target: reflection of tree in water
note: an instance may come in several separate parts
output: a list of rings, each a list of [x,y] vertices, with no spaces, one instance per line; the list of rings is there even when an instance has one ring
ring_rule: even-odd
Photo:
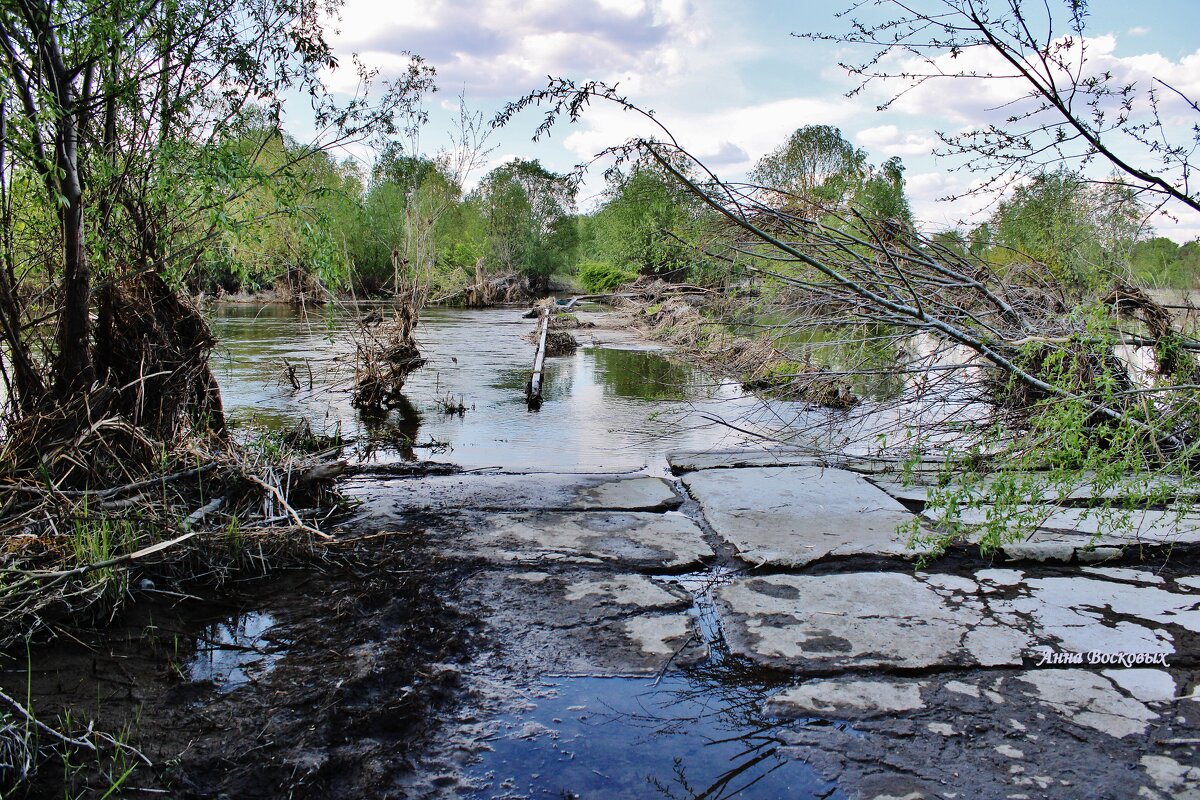
[[[416,460],[417,456],[413,447],[422,421],[420,413],[406,396],[399,394],[391,411],[381,412],[364,409],[359,409],[359,416],[363,423],[366,435],[364,441],[360,444],[361,458],[368,459],[375,455],[380,449],[397,451],[404,460]]]
[[[570,396],[573,390],[574,380],[574,372],[569,366],[571,359],[547,359],[542,395],[544,400],[549,401],[562,399]],[[490,384],[492,388],[510,393],[509,400],[512,404],[526,405],[525,391],[531,375],[531,369],[521,369],[519,370],[500,370],[497,379]]]
[[[311,308],[296,308],[278,303],[260,306],[222,306],[208,316],[209,323],[222,342],[236,342],[239,352],[244,350],[247,355],[260,355],[260,349],[246,349],[248,343],[264,343],[275,346],[281,338],[294,337],[299,323],[311,325],[313,331],[321,333],[334,329],[341,320],[336,310],[330,306]]]
[[[654,726],[658,735],[695,735],[697,728],[708,731],[707,746],[738,745],[725,770],[697,784],[694,776],[698,765],[693,765],[693,777],[689,780],[689,766],[683,758],[674,758],[673,776],[668,782],[654,776],[646,779],[662,796],[684,800],[713,800],[738,796],[793,760],[778,750],[786,743],[775,734],[776,729],[791,723],[763,718],[762,703],[778,688],[777,681],[764,680],[761,669],[724,659],[716,662],[687,669],[684,673],[689,680],[667,690],[666,699],[658,706],[662,713],[656,717],[648,714],[643,721]],[[712,766],[715,758],[702,758],[705,766]]]
[[[703,393],[705,387],[697,380],[697,373],[691,367],[671,360],[656,353],[639,351],[596,348],[588,351],[595,362],[598,381],[605,387],[607,393],[620,397],[659,400],[685,400],[694,398]]]
[[[740,796],[787,796],[815,798],[841,797],[836,786],[819,779],[804,762],[796,760],[787,750],[782,730],[807,723],[766,718],[761,710],[766,699],[791,680],[740,660],[718,656],[709,663],[665,677],[651,690],[633,698],[635,710],[608,709],[601,724],[640,729],[646,733],[636,738],[660,752],[668,747],[682,753],[674,758],[670,774],[646,774],[644,780],[658,795],[675,800],[715,800]],[[677,737],[679,744],[672,748],[670,738]]]
[[[905,386],[905,376],[896,371],[898,349],[909,335],[878,324],[815,329],[787,329],[773,334],[772,343],[795,361],[812,364],[826,370],[841,373],[857,395],[880,401],[894,399],[901,394]],[[776,325],[782,318],[762,317]]]

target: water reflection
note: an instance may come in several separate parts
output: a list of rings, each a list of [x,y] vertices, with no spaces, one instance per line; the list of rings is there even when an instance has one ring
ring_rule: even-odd
[[[704,421],[704,415],[738,421],[738,427],[752,431],[763,408],[733,384],[716,383],[696,369],[658,354],[631,350],[633,338],[619,331],[578,331],[583,347],[571,356],[548,359],[542,409],[536,414],[527,411],[524,393],[534,349],[525,338],[533,326],[514,309],[475,310],[426,309],[417,335],[427,365],[409,375],[404,391],[409,407],[383,419],[363,417],[350,403],[354,363],[353,331],[358,311],[328,307],[305,314],[281,305],[263,308],[220,306],[212,311],[212,324],[221,341],[217,369],[226,407],[233,425],[252,429],[293,427],[299,419],[310,418],[314,431],[340,429],[359,456],[382,461],[429,457],[419,444],[437,444],[453,450],[449,459],[468,468],[494,467],[558,470],[629,470],[662,463],[668,450],[734,446],[747,435]],[[442,414],[437,402],[449,394],[463,398],[468,410],[461,416]],[[285,378],[284,358],[303,377],[298,391]],[[308,370],[313,371],[313,389],[308,388]]]
[[[358,445],[359,456],[364,460],[373,459],[381,449],[395,453],[405,460],[413,460],[417,458],[415,447],[418,443],[417,439],[423,416],[413,403],[404,395],[400,395],[396,399],[391,409],[383,413],[362,409],[357,410],[366,436]]]
[[[689,366],[654,352],[600,348],[592,348],[583,355],[593,361],[596,377],[604,387],[606,396],[650,400],[671,400],[680,401],[707,398],[713,395],[715,388],[711,381]]]
[[[763,719],[758,709],[775,687],[744,675],[731,676],[727,666],[715,672],[691,671],[666,676],[656,683],[651,678],[583,677],[553,679],[543,684],[534,709],[507,720],[506,732],[491,743],[492,750],[472,772],[482,785],[475,796],[482,798],[511,797],[544,798],[580,797],[639,798],[656,795],[673,798],[840,798],[845,796],[806,765],[780,750],[784,742],[775,734],[781,726],[806,724]]]
[[[251,612],[237,615],[225,621],[206,625],[196,637],[196,651],[185,666],[187,677],[194,682],[212,682],[220,692],[227,692],[267,675],[284,652],[284,645],[270,641],[265,635],[276,622],[272,616],[264,612]]]
[[[905,377],[894,370],[901,359],[898,354],[908,337],[884,326],[866,325],[825,328],[796,327],[794,319],[780,315],[760,315],[733,327],[741,334],[749,336],[761,334],[764,328],[769,329],[773,344],[794,361],[813,365],[841,375],[857,395],[870,400],[884,401],[897,399],[906,388]]]

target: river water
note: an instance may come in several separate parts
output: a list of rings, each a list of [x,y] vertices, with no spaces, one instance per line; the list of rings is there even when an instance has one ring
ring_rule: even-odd
[[[384,462],[416,457],[451,462],[468,469],[496,468],[508,471],[600,471],[661,470],[668,450],[734,446],[752,437],[741,431],[767,431],[776,412],[744,394],[736,384],[715,379],[658,351],[626,331],[601,328],[574,331],[582,346],[573,356],[547,359],[543,408],[528,412],[524,394],[535,350],[526,338],[536,325],[516,310],[429,309],[423,313],[417,335],[426,364],[409,376],[404,389],[409,405],[380,419],[365,417],[349,403],[354,374],[353,336],[359,310],[323,308],[305,314],[286,306],[221,306],[211,318],[220,341],[216,364],[227,412],[234,424],[249,429],[289,428],[306,418],[316,432],[340,431],[360,457]],[[468,407],[463,415],[446,415],[437,402],[450,396]],[[295,390],[286,376],[285,362],[293,366],[302,388]]]

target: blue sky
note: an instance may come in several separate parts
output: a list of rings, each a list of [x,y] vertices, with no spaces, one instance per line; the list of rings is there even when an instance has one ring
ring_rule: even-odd
[[[491,116],[502,104],[544,84],[547,75],[615,82],[636,104],[649,109],[724,179],[743,178],[756,159],[782,142],[793,129],[808,124],[836,124],[878,164],[894,154],[904,158],[911,200],[918,219],[932,230],[979,219],[986,201],[970,198],[947,204],[936,198],[967,188],[973,178],[930,156],[936,130],[957,130],[986,119],[1002,90],[946,81],[914,93],[888,111],[875,111],[886,86],[848,100],[844,93],[855,84],[837,67],[838,47],[794,38],[793,32],[844,30],[835,13],[847,4],[836,0],[749,0],[347,0],[333,41],[345,64],[351,51],[386,75],[405,65],[404,50],[420,54],[437,69],[439,90],[427,103],[432,121],[421,135],[420,148],[431,152],[446,144],[460,91],[470,107]],[[1089,34],[1096,62],[1118,75],[1146,81],[1152,75],[1165,78],[1194,98],[1200,94],[1200,0],[1093,0]],[[527,114],[492,136],[490,161],[472,177],[512,157],[536,158],[559,172],[638,132],[632,117],[612,109],[595,107],[579,125],[558,127],[549,141],[529,141],[538,118]],[[1200,235],[1200,217],[1180,213],[1178,223],[1161,216],[1154,223],[1159,232],[1181,242]],[[586,208],[603,186],[598,170],[584,186],[580,204]],[[329,80],[334,89],[351,76],[343,69]],[[939,0],[915,0],[924,6]]]

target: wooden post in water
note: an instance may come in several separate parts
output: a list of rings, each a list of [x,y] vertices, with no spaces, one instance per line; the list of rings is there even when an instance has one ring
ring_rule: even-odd
[[[542,308],[540,315],[538,343],[531,377],[527,387],[527,405],[530,410],[538,410],[542,403],[542,386],[546,344],[550,317],[550,308]]]

